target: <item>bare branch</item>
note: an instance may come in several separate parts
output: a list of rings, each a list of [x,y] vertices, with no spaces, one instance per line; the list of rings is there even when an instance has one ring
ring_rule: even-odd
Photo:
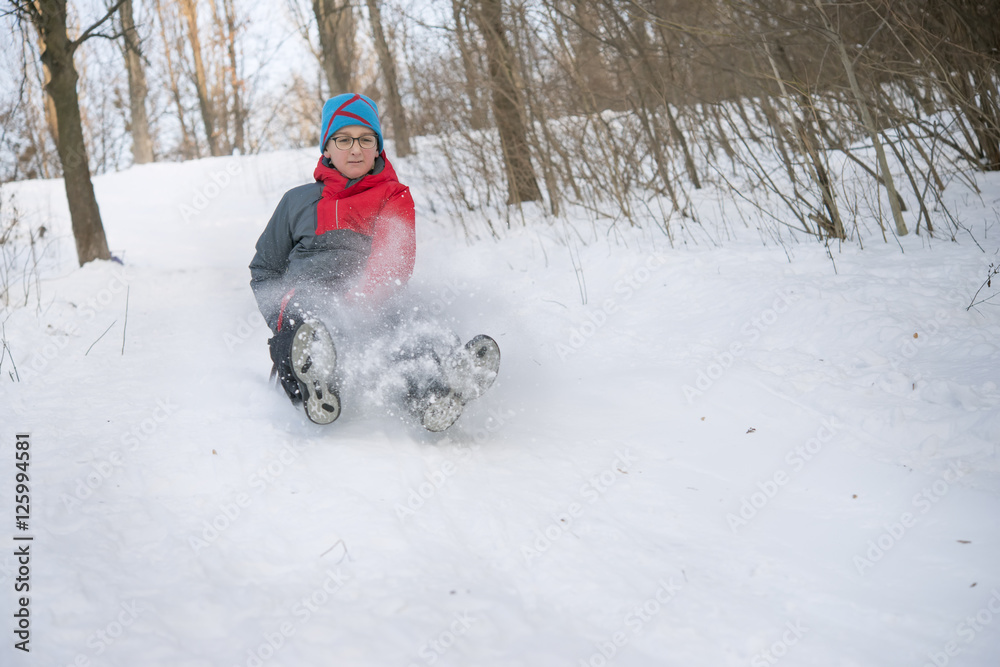
[[[113,6],[109,8],[105,15],[82,32],[78,38],[69,43],[70,53],[74,52],[81,44],[92,36],[94,32],[117,12],[125,0],[117,0]],[[115,38],[104,35],[99,35],[110,39]]]

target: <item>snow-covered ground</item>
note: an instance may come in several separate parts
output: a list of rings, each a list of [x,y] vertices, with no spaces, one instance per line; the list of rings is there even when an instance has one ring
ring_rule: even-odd
[[[411,163],[396,161],[418,204],[418,265],[411,285],[414,301],[446,316],[463,339],[486,331],[502,345],[503,365],[496,386],[443,435],[429,434],[385,415],[347,388],[342,419],[327,428],[312,425],[268,381],[267,334],[247,285],[254,242],[282,192],[311,177],[313,151],[149,165],[96,179],[110,246],[125,263],[97,262],[75,268],[61,181],[13,185],[25,221],[50,228],[38,292],[17,292],[25,306],[3,312],[9,354],[0,367],[0,537],[9,544],[0,553],[0,664],[13,666],[290,667],[321,665],[812,666],[997,665],[1000,658],[1000,317],[994,304],[965,310],[996,254],[1000,177],[981,178],[982,198],[956,190],[948,196],[979,242],[908,237],[826,249],[817,244],[763,245],[757,235],[673,248],[658,232],[626,234],[616,242],[572,243],[561,225],[540,222],[506,232],[501,240],[472,242],[437,218]],[[15,529],[15,435],[30,432],[30,530]],[[30,654],[15,649],[21,595],[30,597]],[[18,593],[18,549],[30,534],[30,593]]]

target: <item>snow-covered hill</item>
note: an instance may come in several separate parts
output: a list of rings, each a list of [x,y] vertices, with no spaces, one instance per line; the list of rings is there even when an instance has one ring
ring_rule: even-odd
[[[965,310],[995,256],[1000,178],[982,179],[983,196],[948,193],[977,241],[910,238],[827,249],[813,243],[776,247],[751,238],[673,248],[661,234],[637,232],[583,246],[546,222],[510,229],[501,240],[473,242],[440,219],[411,162],[396,164],[418,201],[418,264],[411,286],[414,301],[443,314],[463,339],[484,331],[499,340],[504,356],[498,383],[444,435],[428,434],[381,413],[359,393],[345,390],[343,417],[329,428],[312,425],[268,381],[267,333],[250,294],[248,265],[257,236],[283,191],[311,177],[313,151],[142,166],[96,179],[110,246],[125,263],[97,262],[75,269],[61,182],[12,185],[25,223],[49,228],[38,291],[16,276],[22,306],[3,312],[8,355],[0,367],[0,511],[8,544],[0,556],[3,666],[298,667],[318,665],[816,666],[997,665],[1000,657],[1000,319],[994,304]],[[30,530],[15,528],[16,435],[30,433]],[[20,609],[29,609],[30,654],[15,649]],[[29,592],[19,592],[19,549],[30,543]]]

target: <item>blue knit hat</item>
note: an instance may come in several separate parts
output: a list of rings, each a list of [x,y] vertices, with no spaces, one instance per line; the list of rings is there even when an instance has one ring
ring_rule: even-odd
[[[378,139],[378,145],[377,150],[380,155],[383,150],[383,138],[378,113],[377,105],[368,97],[360,94],[348,93],[339,95],[328,100],[324,105],[322,112],[322,119],[320,151],[324,151],[329,140],[340,128],[351,125],[359,125],[368,127],[374,131]]]

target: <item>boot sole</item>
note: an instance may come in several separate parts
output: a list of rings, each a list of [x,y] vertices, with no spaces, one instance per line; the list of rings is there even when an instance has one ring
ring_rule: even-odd
[[[476,336],[450,357],[446,365],[448,369],[449,381],[458,393],[464,404],[483,395],[494,383],[498,374],[501,359],[499,347],[495,340],[483,334]]]
[[[452,391],[446,393],[438,394],[432,397],[422,412],[421,417],[421,426],[430,432],[441,432],[452,426],[462,414],[464,403],[459,395]]]
[[[434,393],[420,412],[420,420],[422,427],[432,432],[441,432],[452,426],[461,415],[465,404],[481,396],[495,381],[498,373],[500,361],[500,350],[495,340],[485,335],[477,335],[444,362],[450,388]]]
[[[305,322],[298,328],[292,341],[291,360],[292,371],[298,381],[302,395],[302,403],[307,416],[312,422],[322,425],[330,424],[340,416],[341,408],[339,396],[334,379],[334,372],[336,365],[336,350],[328,330],[321,323]]]

